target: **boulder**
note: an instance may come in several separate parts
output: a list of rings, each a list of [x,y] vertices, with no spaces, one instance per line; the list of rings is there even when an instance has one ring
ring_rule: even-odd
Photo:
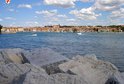
[[[47,48],[35,49],[28,51],[26,51],[22,49],[17,48],[15,49],[1,49],[0,52],[0,64],[4,64],[15,63],[23,64],[26,63],[30,63],[34,65],[42,66],[47,72],[48,74],[52,74],[56,73],[61,72],[58,67],[59,64],[64,62],[65,61],[69,60],[65,57],[57,53],[52,50]]]
[[[51,64],[63,61],[68,60],[67,58],[52,50],[53,49],[45,48],[41,48],[39,49],[35,49],[25,52],[24,55],[30,62],[30,63],[35,65],[42,66]]]
[[[73,58],[70,60],[63,56],[55,52],[50,49],[44,48],[40,49],[36,49],[28,51],[24,51],[23,49],[8,49],[0,50],[0,84],[124,84],[124,73],[120,73],[116,67],[112,64],[109,62],[102,61],[97,59],[95,55],[87,55],[83,57],[84,56],[77,56]]]
[[[27,59],[22,55],[23,49],[22,49],[16,48],[18,49],[1,49],[0,52],[0,64],[4,64],[13,63],[18,63],[22,64],[23,63],[27,63]]]
[[[23,84],[23,80],[24,81],[26,76],[28,72],[32,72],[36,73],[36,75],[39,73],[45,74],[47,77],[47,73],[45,72],[46,71],[41,68],[33,65],[32,65],[25,63],[26,64],[22,64],[8,63],[10,64],[2,65],[0,67],[0,84]]]
[[[43,70],[44,68],[45,70],[46,71],[48,75],[59,73],[63,73],[63,71],[59,69],[58,65],[64,62],[65,61],[60,61],[62,62],[58,62],[46,65],[42,66]]]
[[[60,73],[49,75],[41,68],[40,67],[25,63],[26,64],[21,64],[9,63],[11,64],[1,65],[0,68],[0,84],[87,84],[86,81],[79,76],[67,74],[65,73]]]
[[[48,80],[50,80],[48,84],[89,84],[83,79],[82,78],[82,77],[75,75],[66,74],[62,73],[58,73],[56,74],[50,75],[50,79]]]
[[[124,82],[122,83],[122,77],[120,76],[120,72],[118,70],[114,65],[109,62],[105,62],[97,59],[96,56],[88,55],[90,56],[77,56],[73,58],[73,59],[69,61],[59,65],[60,70],[64,71],[66,73],[70,72],[77,75],[82,77],[88,84],[104,84],[110,79],[112,79],[112,77],[117,79],[119,83],[119,84],[124,84]]]
[[[20,81],[13,82],[12,84],[87,84],[86,81],[85,82],[82,78],[75,75],[73,75],[61,73],[50,75],[49,76],[45,74],[39,73],[35,73],[31,71],[32,72],[27,73],[24,80],[23,81],[23,83],[20,83]],[[23,76],[21,77],[23,78]]]
[[[105,84],[124,84],[124,79],[121,73],[119,72],[114,73],[111,77],[109,77]]]

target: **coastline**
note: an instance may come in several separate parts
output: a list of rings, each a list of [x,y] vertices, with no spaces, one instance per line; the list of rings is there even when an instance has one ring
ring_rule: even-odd
[[[0,29],[3,33],[10,33],[25,32],[72,32],[76,33],[81,32],[123,32],[124,30],[124,29],[123,25],[117,25],[103,26],[67,26],[55,25],[51,25],[53,26],[49,26],[37,27],[4,27]]]
[[[74,57],[71,59],[69,59],[52,50],[47,48],[43,49],[42,48],[38,49],[31,50],[29,51],[21,49],[17,48],[19,49],[1,49],[0,52],[0,74],[1,72],[0,79],[0,83],[3,84],[19,84],[17,83],[26,84],[69,84],[111,84],[111,82],[114,82],[116,84],[123,84],[124,82],[124,73],[120,73],[118,69],[114,65],[109,62],[101,61],[103,60],[98,60],[95,55],[78,56]],[[23,82],[22,80],[23,78]]]

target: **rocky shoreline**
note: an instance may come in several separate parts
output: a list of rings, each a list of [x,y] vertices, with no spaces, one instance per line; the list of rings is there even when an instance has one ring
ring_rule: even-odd
[[[25,50],[17,48],[18,49],[1,49],[0,52],[0,84],[124,84],[124,73],[119,72],[119,70],[114,65],[109,62],[101,61],[103,60],[98,60],[95,55],[78,56],[74,57],[71,59],[69,59],[50,49],[45,48],[29,50]]]

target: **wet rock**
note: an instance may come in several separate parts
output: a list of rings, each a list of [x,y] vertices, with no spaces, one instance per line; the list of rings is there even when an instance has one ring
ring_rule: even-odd
[[[90,55],[92,56],[87,56],[81,57],[83,56],[77,56],[75,57],[71,60],[65,63],[59,65],[59,68],[63,71],[65,72],[70,71],[72,73],[82,77],[88,84],[105,84],[106,82],[107,81],[112,78],[109,78],[113,76],[113,74],[114,74],[116,78],[119,82],[119,83],[122,82],[118,79],[121,78],[120,75],[121,74],[117,74],[115,73],[119,73],[118,69],[112,64],[109,62],[105,62],[97,59],[96,56],[92,55],[94,56]],[[124,82],[122,83],[123,84],[124,84]]]

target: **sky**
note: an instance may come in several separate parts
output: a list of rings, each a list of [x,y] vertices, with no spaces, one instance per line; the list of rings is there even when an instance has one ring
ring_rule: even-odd
[[[4,26],[20,26],[27,27],[27,26],[31,27],[36,26],[55,25],[59,24],[62,25],[71,25],[75,26],[94,25],[124,25],[124,0],[11,0],[10,4],[6,4],[5,0],[0,0],[0,24]]]

